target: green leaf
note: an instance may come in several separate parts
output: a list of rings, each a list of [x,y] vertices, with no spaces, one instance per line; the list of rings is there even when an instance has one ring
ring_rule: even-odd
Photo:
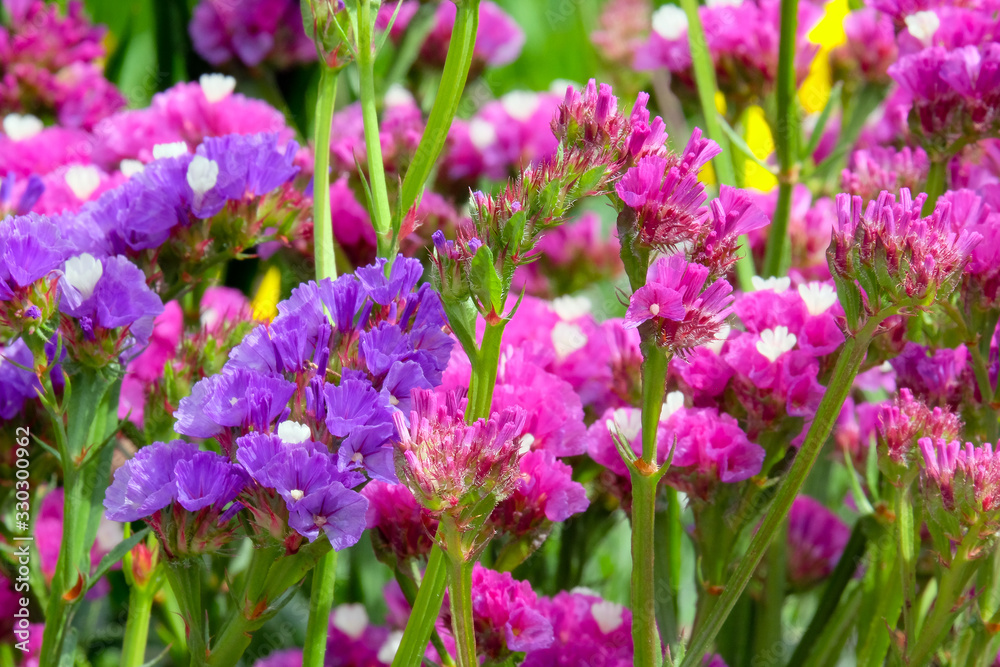
[[[129,551],[143,540],[150,531],[150,527],[146,527],[120,542],[109,552],[102,558],[94,572],[88,579],[87,586],[87,591],[91,588],[110,570],[113,565],[121,560]]]
[[[501,278],[497,272],[495,267],[493,255],[488,246],[480,246],[476,254],[472,259],[470,280],[473,293],[483,305],[491,307],[495,312],[500,313],[503,307],[503,288]]]
[[[442,302],[449,325],[468,356],[475,364],[478,353],[476,342],[476,325],[478,313],[471,299],[467,297],[460,300],[443,299]]]
[[[744,140],[729,124],[722,115],[717,114],[721,130],[727,136],[730,141],[731,146],[737,150],[760,167],[772,175],[777,176],[777,170],[772,166],[767,164],[757,157]]]
[[[856,285],[851,281],[844,279],[834,272],[834,278],[839,301],[844,309],[850,331],[856,331],[859,325],[862,304],[861,295]]]

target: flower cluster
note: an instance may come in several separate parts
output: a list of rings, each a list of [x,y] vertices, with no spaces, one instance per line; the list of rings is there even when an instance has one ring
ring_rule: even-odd
[[[188,28],[194,48],[201,57],[217,68],[235,58],[248,67],[256,67],[266,62],[278,68],[315,60],[316,48],[305,33],[299,3],[292,0],[259,0],[255,2],[238,4],[217,0],[204,0],[194,8]]]

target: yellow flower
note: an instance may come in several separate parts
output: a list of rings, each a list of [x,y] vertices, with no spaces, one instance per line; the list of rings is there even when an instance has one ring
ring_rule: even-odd
[[[832,0],[825,5],[825,14],[808,35],[809,41],[821,47],[810,67],[810,71],[799,91],[799,100],[806,113],[816,113],[822,110],[828,101],[832,86],[829,59],[830,51],[846,42],[847,38],[842,24],[849,11],[849,0]]]
[[[267,271],[262,279],[252,301],[253,317],[258,320],[272,320],[277,314],[277,304],[280,299],[281,283],[281,273],[277,267],[272,266]]]

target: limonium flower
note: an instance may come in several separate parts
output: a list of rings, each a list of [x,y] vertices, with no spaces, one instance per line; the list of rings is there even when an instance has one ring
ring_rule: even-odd
[[[648,282],[631,296],[624,326],[637,327],[648,321],[653,322],[656,344],[682,356],[695,347],[713,341],[723,329],[725,319],[732,311],[733,298],[731,285],[721,278],[705,286],[710,270],[703,265],[687,262],[682,254],[660,258],[650,267]]]
[[[923,458],[920,475],[924,499],[931,518],[949,539],[960,540],[965,530],[977,527],[981,535],[993,534],[998,529],[998,509],[1000,505],[1000,460],[991,444],[976,445],[955,440],[936,439],[925,437],[918,442]]]
[[[516,489],[519,462],[523,454],[520,436],[525,422],[525,410],[516,407],[507,409],[470,424],[464,422],[465,401],[458,392],[439,396],[428,390],[414,389],[412,393],[412,408],[408,426],[402,412],[393,413],[393,418],[397,431],[397,472],[421,505],[437,513],[453,514],[456,519],[488,496],[502,501]]]
[[[958,345],[953,348],[933,349],[907,341],[900,354],[889,361],[896,374],[898,386],[909,389],[918,398],[929,405],[956,406],[963,398],[972,382],[972,375],[970,353],[965,345]]]
[[[890,147],[873,147],[869,149],[860,149],[851,154],[847,168],[842,171],[841,180],[844,191],[850,194],[860,196],[866,200],[874,199],[882,191],[896,191],[903,187],[916,191],[920,189],[926,179],[929,166],[927,155],[922,148],[917,147],[913,149],[905,147],[898,151]]]
[[[850,530],[847,525],[821,503],[807,496],[800,496],[795,499],[789,512],[788,543],[788,559],[787,574],[791,585],[798,590],[807,589],[829,576],[838,562],[849,537]]]
[[[517,537],[542,534],[552,524],[565,521],[575,514],[585,511],[589,505],[585,488],[572,478],[572,468],[558,459],[551,451],[528,451],[520,460],[520,478],[511,495],[499,504],[490,517],[489,523],[501,533]]]
[[[920,303],[934,296],[941,297],[950,293],[957,283],[973,249],[982,238],[977,232],[963,230],[957,234],[952,231],[950,223],[939,214],[922,217],[920,211],[926,196],[922,194],[913,199],[908,189],[902,188],[897,202],[896,196],[885,190],[864,208],[862,197],[841,194],[837,196],[838,225],[828,252],[831,271],[841,279],[853,282],[859,279],[867,293],[862,305],[866,313],[872,314],[884,305],[914,301]],[[887,274],[891,280],[878,280],[879,274]]]
[[[708,266],[712,276],[720,277],[725,276],[738,259],[739,237],[763,228],[769,224],[769,219],[745,191],[724,185],[720,187],[720,197],[710,202],[711,223],[697,240],[696,249],[692,256],[692,261]]]
[[[582,588],[571,591],[563,591],[551,598],[540,598],[539,605],[552,626],[553,637],[550,646],[529,652],[522,664],[528,667],[569,667],[590,662],[598,655],[608,667],[628,667],[633,664],[633,649],[631,637],[632,612],[620,604],[602,599],[595,593]]]
[[[844,44],[834,49],[831,54],[832,65],[838,79],[847,80],[852,76],[860,75],[866,81],[884,84],[889,82],[888,69],[896,60],[898,55],[895,31],[892,19],[887,15],[870,7],[864,7],[849,13],[843,23],[844,31],[847,38]]]
[[[433,537],[436,532],[438,523],[430,511],[419,504],[407,486],[372,479],[360,492],[368,501],[366,520],[377,554],[385,561],[390,555],[396,564],[402,564],[427,555],[433,545]]]
[[[946,407],[929,408],[914,397],[910,390],[902,388],[893,403],[883,404],[878,410],[876,418],[876,433],[880,467],[889,480],[896,483],[912,481],[916,473],[914,462],[917,458],[917,440],[922,437],[950,440],[958,436],[961,426],[961,420]]]
[[[193,9],[188,29],[195,51],[213,66],[220,66],[235,58],[248,67],[255,67],[266,61],[279,69],[302,62],[310,62],[316,59],[316,48],[305,33],[299,3],[292,0],[261,0],[235,5],[217,0],[203,0]]]

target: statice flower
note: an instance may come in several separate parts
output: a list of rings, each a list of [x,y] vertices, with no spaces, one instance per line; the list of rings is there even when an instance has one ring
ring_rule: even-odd
[[[645,41],[649,33],[651,8],[649,0],[613,0],[606,4],[598,20],[598,29],[591,33],[591,40],[597,47],[604,60],[626,69],[632,67],[635,53]]]
[[[299,3],[294,0],[259,0],[237,4],[216,0],[204,0],[194,8],[188,29],[195,51],[213,66],[220,66],[237,57],[247,67],[255,67],[266,61],[278,68],[315,60],[317,50],[305,33]]]
[[[829,198],[814,199],[808,187],[799,183],[793,188],[791,207],[787,232],[792,260],[790,273],[799,275],[806,280],[827,280],[831,276],[826,255],[837,219],[834,201]],[[750,233],[750,244],[759,266],[763,260],[767,239],[768,227]],[[756,202],[769,218],[773,217],[777,201],[777,190],[756,195]]]
[[[598,655],[607,667],[630,667],[633,663],[633,651],[631,638],[632,612],[618,603],[601,599],[598,595],[584,589],[578,589],[571,592],[564,591],[551,598],[540,598],[539,603],[552,628],[553,640],[548,647],[530,651],[522,664],[528,667],[573,667],[591,662]]]
[[[0,420],[11,420],[21,414],[26,401],[36,398],[42,389],[40,382],[30,370],[34,365],[34,357],[24,340],[20,338],[7,345],[0,344]]]
[[[688,263],[680,253],[668,258],[660,258],[650,267],[648,282],[631,296],[625,319],[625,326],[637,327],[648,321],[652,321],[656,344],[682,356],[695,347],[714,341],[723,329],[725,319],[732,311],[732,287],[723,279],[718,279],[705,287],[710,269],[699,264]]]
[[[638,240],[645,245],[670,249],[686,242],[692,242],[702,237],[709,210],[703,206],[706,198],[705,189],[698,179],[699,169],[722,151],[715,142],[702,138],[700,130],[695,129],[681,158],[653,156],[642,157],[615,185],[615,191],[624,204],[635,211],[638,230]]]
[[[899,393],[894,402],[884,404],[878,409],[876,433],[880,467],[889,480],[895,484],[906,484],[916,476],[916,469],[913,463],[917,458],[917,440],[922,437],[951,440],[958,436],[961,424],[957,416],[946,407],[936,407],[932,409],[916,399],[910,391],[904,388]]]
[[[525,421],[525,411],[519,408],[509,408],[470,424],[464,422],[465,401],[457,392],[440,397],[429,390],[413,389],[412,408],[408,426],[401,411],[393,414],[397,432],[398,459],[397,472],[421,505],[438,514],[453,514],[456,519],[466,510],[475,507],[482,500],[490,496],[502,501],[516,489],[518,465],[523,454],[521,436]]]
[[[968,350],[964,344],[951,348],[932,349],[908,341],[901,353],[889,361],[897,375],[898,386],[911,390],[916,397],[930,405],[955,406],[964,398],[972,382],[971,362]]]
[[[719,88],[729,102],[740,109],[755,102],[772,90],[777,76],[779,29],[779,2],[772,0],[750,0],[738,4],[722,3],[700,7],[699,12],[705,34],[707,46],[715,67]],[[686,14],[676,6],[665,6],[653,13],[651,38],[636,52],[635,65],[640,70],[669,69],[690,91],[694,86],[688,42]],[[807,35],[821,15],[820,7],[811,3],[801,3],[798,8],[795,60],[796,77],[799,82],[804,79],[818,48],[807,41]]]
[[[1000,500],[1000,461],[991,444],[976,445],[955,440],[935,439],[924,436],[918,443],[923,455],[923,463],[920,474],[921,487],[931,523],[949,539],[961,540],[965,531],[971,528],[978,528],[980,537],[994,534],[998,527]]]
[[[789,512],[788,543],[788,573],[789,583],[796,589],[807,589],[829,576],[838,562],[849,537],[850,528],[832,512],[819,502],[807,496],[800,496],[795,499]]]
[[[377,554],[386,561],[390,555],[395,563],[402,564],[427,555],[433,544],[433,537],[437,530],[438,522],[429,510],[423,508],[405,485],[372,480],[360,492],[368,501],[367,522]]]
[[[0,30],[0,113],[29,113],[39,116],[55,116],[62,126],[90,130],[102,119],[125,106],[125,99],[103,75],[100,63],[106,53],[102,42],[104,30],[89,24],[84,17],[82,3],[76,2],[68,3],[66,16],[61,15],[58,7],[39,0],[29,0],[17,4],[10,14],[10,24]]]
[[[478,653],[485,656],[487,661],[501,661],[516,653],[530,652],[548,648],[554,640],[552,624],[545,615],[540,601],[528,582],[516,581],[509,573],[492,571],[477,563],[472,570],[472,604],[476,635],[476,645]]]
[[[542,535],[554,523],[565,521],[573,515],[585,511],[589,504],[584,487],[572,479],[572,467],[558,460],[551,451],[530,451],[523,456],[520,462],[520,480],[511,495],[498,505],[490,517],[490,524],[500,532],[517,538],[527,535]]]
[[[713,276],[718,277],[725,276],[738,259],[739,240],[741,236],[766,227],[770,222],[766,215],[753,201],[750,195],[744,191],[724,185],[721,185],[719,198],[712,201],[710,205],[712,223],[698,240],[691,260],[709,267]]]
[[[352,667],[364,665],[385,665],[391,663],[401,633],[392,630],[388,627],[376,625],[370,622],[364,606],[359,604],[344,604],[336,607],[331,614],[326,656],[324,664],[328,667]]]
[[[41,120],[33,116],[13,113],[3,117],[3,133],[0,138],[0,174],[25,179],[33,175],[41,176],[52,172],[59,168],[73,164],[89,164],[93,137],[83,130],[58,126],[44,127]]]
[[[898,203],[894,194],[884,191],[864,209],[862,197],[841,194],[837,196],[838,226],[828,253],[831,270],[841,281],[860,281],[866,292],[863,303],[858,292],[841,298],[852,310],[848,312],[848,326],[856,327],[861,309],[870,316],[886,305],[902,303],[924,306],[929,298],[943,298],[953,290],[972,250],[982,238],[978,233],[965,230],[957,234],[952,231],[950,223],[940,213],[923,218],[920,213],[925,197],[922,193],[914,200],[906,188],[900,191]],[[889,281],[876,277],[883,274],[889,277]]]
[[[932,158],[950,157],[962,143],[994,134],[1000,121],[996,111],[1000,95],[1000,79],[996,73],[1000,68],[1000,44],[992,42],[979,46],[967,45],[950,51],[943,47],[931,47],[914,54],[904,56],[888,70],[890,74],[911,98],[910,127]]]
[[[92,160],[108,168],[115,168],[123,159],[134,159],[147,163],[153,160],[156,146],[184,142],[191,151],[209,137],[219,137],[231,134],[277,133],[279,145],[284,146],[294,135],[280,112],[262,101],[249,98],[234,92],[235,79],[218,75],[203,75],[198,82],[180,83],[165,91],[154,95],[149,107],[120,112],[102,121],[94,130],[96,141]]]
[[[883,84],[889,83],[888,69],[897,59],[898,54],[895,31],[892,20],[889,16],[870,7],[864,7],[848,14],[843,24],[847,39],[844,44],[834,49],[830,58],[838,79],[849,81],[851,76],[861,75],[865,81]]]
[[[926,180],[929,165],[927,154],[919,147],[912,149],[905,147],[898,151],[890,147],[873,147],[869,149],[860,149],[851,154],[848,165],[842,172],[841,180],[843,189],[852,195],[858,195],[867,201],[876,198],[881,191],[896,191],[904,187],[917,192]]]
[[[24,216],[6,218],[0,222],[0,322],[15,330],[32,327],[46,320],[54,314],[58,304],[55,278],[71,248],[56,225],[46,217],[29,214]]]

